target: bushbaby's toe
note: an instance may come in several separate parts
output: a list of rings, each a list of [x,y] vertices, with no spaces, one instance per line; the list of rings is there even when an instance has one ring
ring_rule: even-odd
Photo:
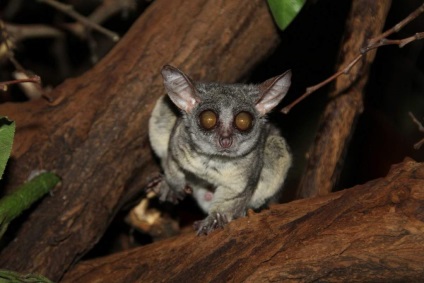
[[[217,212],[213,212],[207,217],[203,220],[194,222],[194,228],[197,232],[197,235],[206,235],[218,228],[222,228],[228,223],[228,219],[225,214],[224,214]]]

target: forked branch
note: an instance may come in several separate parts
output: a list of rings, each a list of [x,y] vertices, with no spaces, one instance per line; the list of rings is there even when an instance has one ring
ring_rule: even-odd
[[[39,2],[47,4],[64,13],[85,25],[99,32],[104,34],[109,37],[114,41],[118,41],[120,37],[117,33],[111,31],[91,21],[86,17],[82,15],[75,11],[71,5],[64,4],[59,2],[55,0],[38,0]]]
[[[395,40],[387,39],[387,37],[397,32],[403,28],[407,24],[417,18],[420,14],[424,12],[424,3],[400,22],[390,29],[383,33],[369,40],[368,45],[361,49],[359,54],[345,67],[328,78],[321,82],[315,85],[306,88],[305,94],[303,94],[293,102],[287,106],[282,109],[282,113],[286,114],[296,105],[307,97],[312,93],[331,82],[341,75],[344,74],[348,74],[354,65],[368,52],[381,46],[392,45],[397,45],[401,48],[410,43],[414,41],[419,40],[424,38],[424,32],[419,32],[412,36],[403,39]]]

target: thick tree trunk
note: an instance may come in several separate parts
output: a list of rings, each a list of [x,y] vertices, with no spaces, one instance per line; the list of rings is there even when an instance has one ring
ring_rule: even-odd
[[[393,166],[388,176],[350,189],[320,197],[296,201],[286,204],[275,206],[268,210],[232,222],[222,230],[218,230],[207,236],[196,237],[194,232],[103,258],[80,263],[64,277],[63,282],[247,282],[419,282],[424,276],[424,163],[416,163],[410,159],[401,164]]]
[[[9,169],[10,188],[23,182],[33,170],[48,170],[57,173],[62,179],[62,186],[42,201],[23,224],[14,240],[0,253],[0,267],[25,272],[36,272],[56,280],[99,240],[123,200],[143,183],[155,169],[153,165],[147,137],[147,122],[153,105],[157,98],[164,93],[160,75],[160,67],[167,63],[174,64],[198,79],[232,82],[248,72],[278,44],[279,38],[264,0],[210,1],[156,0],[145,12],[113,50],[91,70],[78,78],[68,80],[54,90],[52,94],[54,101],[50,104],[42,100],[21,104],[0,104],[0,113],[16,121],[18,126],[12,160]]]
[[[355,129],[357,119],[363,110],[363,92],[368,79],[368,73],[375,56],[375,52],[371,52],[353,67],[347,76],[341,76],[336,80],[333,91],[328,95],[331,99],[324,111],[316,138],[308,154],[309,158],[305,173],[302,179],[298,194],[300,198],[312,197],[319,195],[325,195],[332,191],[339,177],[343,164],[343,159],[351,137]],[[337,69],[345,68],[359,53],[362,47],[366,46],[368,40],[381,33],[392,1],[377,1],[359,0],[353,1],[349,18],[346,23],[345,38],[342,44],[340,62]]]

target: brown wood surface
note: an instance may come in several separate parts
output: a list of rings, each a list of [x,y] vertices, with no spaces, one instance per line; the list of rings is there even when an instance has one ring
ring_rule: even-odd
[[[348,75],[341,75],[335,82],[334,88],[329,95],[331,100],[326,107],[318,127],[318,133],[309,151],[306,171],[302,178],[298,193],[299,198],[313,197],[319,195],[325,195],[332,191],[337,181],[343,166],[343,159],[351,137],[354,132],[357,119],[363,110],[363,92],[368,79],[368,73],[375,56],[375,51],[371,51],[351,69]],[[365,46],[370,39],[381,33],[392,1],[377,1],[359,0],[353,2],[346,28],[341,50],[338,69],[345,68],[360,52],[361,48]]]
[[[55,281],[97,242],[124,200],[142,186],[156,168],[153,164],[147,137],[147,121],[156,98],[164,93],[160,75],[161,66],[168,63],[176,65],[196,79],[213,80],[229,82],[236,81],[275,48],[279,41],[279,37],[265,1],[259,0],[213,1],[155,0],[113,50],[92,69],[78,78],[69,79],[55,89],[51,95],[54,100],[51,104],[43,100],[17,104],[0,104],[0,113],[16,121],[17,129],[13,153],[8,172],[9,189],[23,182],[33,170],[50,170],[62,177],[62,186],[47,197],[35,208],[20,228],[15,239],[0,253],[0,268],[24,272],[38,272]]]
[[[311,198],[274,206],[270,209],[232,222],[222,230],[218,230],[207,236],[196,237],[194,232],[184,235],[106,257],[80,263],[64,277],[63,282],[419,282],[424,276],[424,163],[417,163],[411,160],[407,160],[400,164],[393,166],[387,177],[375,180],[368,183],[322,197]]]

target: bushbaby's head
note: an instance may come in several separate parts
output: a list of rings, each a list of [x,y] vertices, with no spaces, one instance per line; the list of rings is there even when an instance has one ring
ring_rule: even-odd
[[[162,70],[165,88],[170,99],[182,112],[183,122],[194,149],[205,154],[231,157],[245,155],[255,148],[265,129],[266,119],[266,114],[274,108],[283,98],[289,89],[291,76],[290,71],[257,85],[208,83],[194,82],[181,71],[174,67],[167,65]]]

